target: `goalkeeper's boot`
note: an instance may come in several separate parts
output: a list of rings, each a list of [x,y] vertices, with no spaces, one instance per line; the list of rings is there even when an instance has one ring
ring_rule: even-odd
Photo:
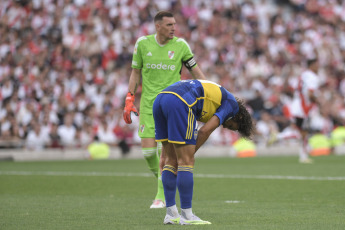
[[[207,225],[211,224],[211,222],[202,220],[200,218],[193,214],[191,218],[188,219],[184,217],[184,216],[182,213],[180,220],[180,225]]]
[[[150,207],[150,209],[162,208],[166,207],[165,202],[159,199],[155,199]]]

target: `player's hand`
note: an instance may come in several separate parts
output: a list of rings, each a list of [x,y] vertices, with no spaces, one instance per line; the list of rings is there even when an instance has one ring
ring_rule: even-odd
[[[137,117],[139,114],[135,106],[134,105],[135,97],[129,91],[126,97],[124,112],[123,111],[123,116],[124,120],[127,124],[131,124],[132,122],[131,116],[131,112],[133,112]]]

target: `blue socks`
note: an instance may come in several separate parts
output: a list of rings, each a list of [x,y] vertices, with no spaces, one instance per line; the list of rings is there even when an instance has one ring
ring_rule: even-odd
[[[192,207],[193,187],[194,183],[193,176],[193,166],[178,166],[177,175],[176,174],[176,170],[173,166],[165,165],[162,172],[162,178],[163,184],[166,203],[166,208],[171,206],[176,205],[175,197],[176,195],[176,187],[178,188],[180,196],[181,208],[184,209],[188,209]]]
[[[176,168],[170,165],[166,165],[163,167],[162,174],[162,179],[164,190],[165,199],[166,203],[166,207],[168,207],[172,206],[176,204],[175,198],[176,194],[176,177],[177,179],[176,172]]]
[[[181,208],[184,209],[192,208],[193,187],[194,183],[193,176],[193,166],[186,165],[184,166],[178,166],[177,181],[177,187],[179,191],[180,196]]]

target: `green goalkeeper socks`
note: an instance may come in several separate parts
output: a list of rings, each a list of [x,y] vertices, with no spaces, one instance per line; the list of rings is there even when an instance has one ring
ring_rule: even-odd
[[[162,200],[165,201],[164,195],[164,191],[163,187],[160,173],[159,168],[159,158],[160,152],[158,149],[159,155],[157,153],[157,148],[155,147],[153,148],[142,148],[142,151],[145,159],[147,163],[149,168],[153,173],[156,177],[158,182],[157,194],[155,198],[156,199]]]
[[[161,174],[158,178],[158,186],[157,193],[155,198],[157,201],[157,199],[161,200],[165,202],[164,190],[162,182],[162,179]]]
[[[142,152],[150,170],[152,171],[156,178],[158,178],[159,168],[159,157],[157,154],[157,148],[155,147],[153,148],[142,148]]]

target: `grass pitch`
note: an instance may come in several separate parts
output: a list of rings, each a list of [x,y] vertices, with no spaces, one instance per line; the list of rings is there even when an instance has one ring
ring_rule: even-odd
[[[34,230],[73,229],[93,230],[100,229],[178,229],[184,228],[193,229],[299,229],[345,229],[345,156],[316,157],[313,165],[300,165],[295,157],[261,157],[244,159],[226,158],[197,158],[195,168],[193,210],[200,218],[213,222],[208,226],[163,226],[165,209],[152,210],[148,209],[156,192],[156,181],[147,168],[144,160],[73,161],[55,162],[0,162],[0,230],[16,229]]]

